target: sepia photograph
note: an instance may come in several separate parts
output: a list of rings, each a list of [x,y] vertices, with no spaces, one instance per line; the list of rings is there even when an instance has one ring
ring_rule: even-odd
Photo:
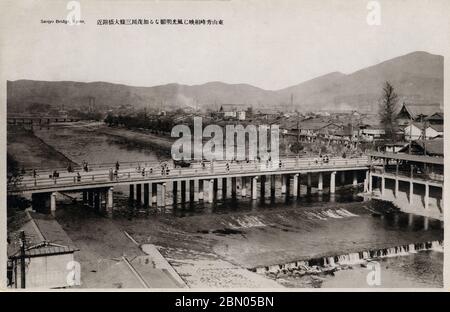
[[[409,0],[193,1],[45,1],[19,0],[0,3],[0,67],[3,169],[2,217],[2,289],[7,291],[28,290],[190,290],[267,290],[286,291],[348,289],[445,289],[444,251],[444,66],[450,45],[450,2]],[[226,303],[238,306],[271,306],[271,297],[243,298]],[[175,306],[185,307],[209,305],[183,297]]]

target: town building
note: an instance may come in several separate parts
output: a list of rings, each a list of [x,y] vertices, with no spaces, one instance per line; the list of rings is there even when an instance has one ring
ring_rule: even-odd
[[[412,122],[411,124],[404,128],[404,136],[406,141],[414,140],[418,140],[423,138],[425,131],[425,139],[427,140],[435,138],[443,135],[443,125],[437,124],[426,125],[425,123],[421,124],[422,123]]]
[[[436,124],[443,125],[444,121],[444,113],[442,112],[437,112],[432,115],[426,118],[426,121],[430,124]]]
[[[244,105],[228,104],[223,104],[220,106],[219,113],[225,118],[235,118],[239,120],[245,120],[246,118],[246,109],[242,106]]]
[[[361,141],[372,142],[378,139],[382,139],[380,138],[385,134],[385,130],[380,127],[382,126],[375,126],[365,125],[361,127],[359,131],[359,136]]]
[[[398,152],[402,153],[409,153],[413,155],[424,155],[436,157],[444,157],[444,140],[441,138],[437,138],[433,140],[426,140],[424,141],[420,140],[416,140],[407,145]],[[411,144],[411,149],[410,147]]]
[[[425,135],[426,139],[432,139],[444,135],[444,129],[442,124],[431,124],[429,125],[428,125],[425,131]]]
[[[24,223],[20,228],[9,235],[9,242],[7,250],[9,263],[8,268],[8,281],[9,287],[16,288],[22,288],[22,274],[21,259],[25,258],[25,288],[62,288],[72,286],[76,286],[80,284],[80,272],[74,261],[74,252],[78,251],[71,240],[58,222],[50,215],[46,215],[27,211],[25,214]],[[23,254],[18,234],[23,231],[25,235],[25,249]]]
[[[412,122],[412,123],[404,128],[404,136],[406,141],[414,140],[418,140],[422,138],[423,136],[423,125],[419,123],[415,122]]]
[[[426,118],[438,113],[442,112],[441,108],[439,103],[430,104],[404,103],[403,104],[396,118],[399,126],[404,126],[409,125],[412,121],[421,122],[425,120]]]

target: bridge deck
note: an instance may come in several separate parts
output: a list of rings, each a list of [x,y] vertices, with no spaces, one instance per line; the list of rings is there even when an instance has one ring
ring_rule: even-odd
[[[154,164],[154,166],[146,166],[144,174],[142,174],[142,168],[120,168],[118,176],[111,176],[109,169],[99,167],[92,171],[86,172],[79,172],[81,177],[77,180],[77,173],[72,173],[64,172],[57,178],[50,177],[52,171],[44,172],[40,172],[38,177],[34,178],[29,175],[24,176],[19,185],[13,189],[9,189],[10,192],[18,192],[33,193],[75,190],[99,187],[107,187],[117,185],[124,185],[136,183],[151,183],[192,179],[203,179],[227,177],[237,177],[284,174],[313,172],[330,171],[357,170],[365,169],[369,168],[369,159],[365,157],[347,159],[341,158],[331,158],[327,164],[312,158],[305,159],[299,158],[281,159],[281,168],[278,163],[269,164],[266,162],[228,162],[229,170],[227,168],[227,162],[221,161],[206,164],[204,169],[200,163],[195,163],[191,168],[174,168],[170,165],[168,172],[163,172],[159,164]]]

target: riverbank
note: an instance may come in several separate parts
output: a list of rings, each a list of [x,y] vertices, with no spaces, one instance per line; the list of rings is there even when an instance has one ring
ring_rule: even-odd
[[[20,126],[8,126],[7,135],[7,153],[17,161],[20,168],[28,169],[32,168],[36,169],[41,168],[50,168],[54,167],[56,168],[67,167],[68,163],[77,164],[62,153],[51,146],[35,135],[32,130],[25,129]]]
[[[134,161],[139,162],[156,162],[166,160],[170,158],[170,148],[171,144],[168,139],[157,137],[151,134],[145,134],[121,128],[112,128],[108,127],[102,122],[79,122],[68,125],[62,125],[57,128],[40,128],[35,130],[36,136],[43,140],[47,144],[52,146],[57,150],[76,162],[81,163],[85,161],[91,164],[97,164]]]
[[[124,229],[140,244],[151,243],[159,246],[161,252],[190,287],[222,287],[233,282],[226,277],[230,274],[244,269],[251,271],[258,267],[275,266],[298,261],[355,253],[370,250],[381,250],[404,245],[443,240],[443,232],[439,221],[429,219],[425,229],[424,218],[402,213],[392,208],[380,208],[380,203],[365,202],[363,203],[324,203],[307,206],[302,205],[245,212],[234,211],[226,213],[178,217],[171,215],[153,215],[149,218],[133,218],[132,222],[119,218],[115,220]],[[317,274],[309,274],[295,283],[296,287],[315,287],[319,286]],[[248,287],[248,280],[234,277],[236,281],[242,280],[232,286],[237,287]],[[292,283],[284,281],[280,283],[291,288]]]
[[[110,127],[106,125],[101,125],[95,130],[99,133],[108,135],[118,137],[139,143],[144,144],[149,147],[161,149],[161,151],[165,153],[170,156],[170,153],[172,145],[175,140],[170,137],[154,134],[147,130],[132,130],[124,128],[118,127]]]

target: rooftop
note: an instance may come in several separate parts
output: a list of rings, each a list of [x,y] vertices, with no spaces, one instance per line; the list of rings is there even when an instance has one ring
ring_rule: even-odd
[[[220,107],[219,111],[222,112],[230,112],[245,111],[247,110],[244,104],[221,104]]]
[[[443,132],[444,130],[444,126],[441,124],[432,124],[428,126],[428,127],[433,129],[438,132]]]
[[[368,152],[367,154],[374,157],[385,158],[403,160],[421,163],[425,163],[434,164],[444,165],[444,158],[442,157],[435,157],[423,155],[415,155],[402,153],[382,152]]]
[[[25,232],[27,248],[25,254],[30,257],[44,256],[67,253],[71,253],[78,250],[61,226],[51,215],[46,215],[33,212],[26,212],[25,217],[25,222],[21,228],[13,234],[12,242],[8,246],[8,256],[12,258],[17,257],[20,250],[20,245],[18,242],[18,233],[23,230]]]
[[[415,119],[421,116],[427,117],[432,115],[438,112],[442,112],[441,108],[439,103],[426,104],[420,103],[403,103],[403,106],[413,119]]]

